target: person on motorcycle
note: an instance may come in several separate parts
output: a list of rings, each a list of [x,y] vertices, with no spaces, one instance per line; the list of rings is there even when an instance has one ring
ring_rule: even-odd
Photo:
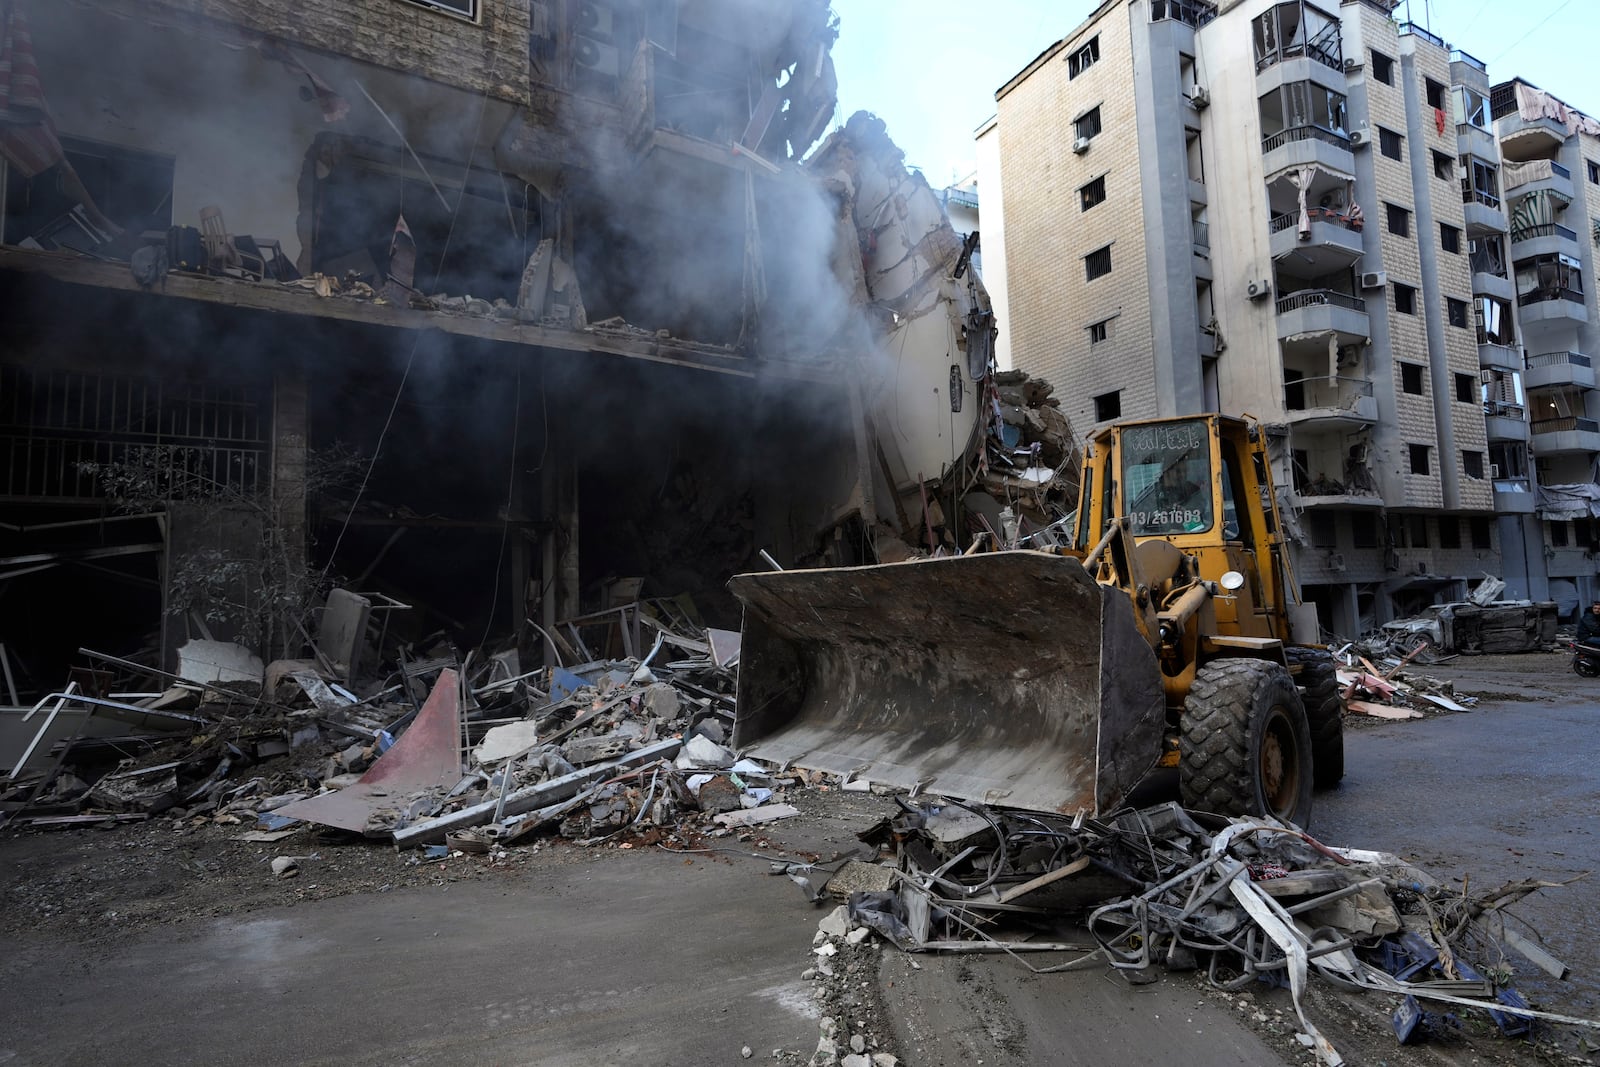
[[[1580,617],[1577,628],[1576,639],[1579,644],[1587,645],[1600,646],[1600,601],[1596,601],[1591,606],[1589,610]]]

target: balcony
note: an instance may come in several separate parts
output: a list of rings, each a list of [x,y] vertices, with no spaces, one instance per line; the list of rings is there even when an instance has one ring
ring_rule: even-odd
[[[1497,513],[1511,515],[1526,515],[1535,513],[1537,499],[1528,479],[1523,477],[1492,478],[1494,508]]]
[[[1546,222],[1529,225],[1520,225],[1511,229],[1509,246],[1512,259],[1518,261],[1538,256],[1554,256],[1559,254],[1578,256],[1578,234],[1571,228],[1552,222]]]
[[[1584,417],[1568,416],[1535,420],[1530,425],[1534,449],[1537,455],[1545,456],[1569,454],[1583,454],[1600,452],[1600,422]]]
[[[1155,22],[1169,19],[1179,21],[1197,29],[1206,25],[1217,16],[1217,4],[1200,0],[1153,0],[1151,7],[1151,21]]]
[[[1519,295],[1517,301],[1520,310],[1519,316],[1525,328],[1541,322],[1587,323],[1590,319],[1584,292],[1565,288],[1540,288]]]
[[[1596,374],[1590,356],[1575,352],[1565,351],[1538,354],[1527,356],[1524,386],[1529,390],[1541,388],[1569,386],[1587,390],[1596,388]]]
[[[1464,186],[1462,190],[1465,228],[1469,236],[1474,238],[1494,234],[1505,234],[1509,228],[1500,196],[1487,191]]]
[[[1496,124],[1502,156],[1506,161],[1524,161],[1550,157],[1561,149],[1570,135],[1565,123],[1548,116],[1525,120],[1514,108],[1510,113],[1498,118]]]
[[[1484,404],[1486,436],[1490,442],[1526,442],[1529,437],[1529,429],[1525,417],[1524,408],[1520,405],[1490,401]]]
[[[1457,144],[1458,154],[1475,156],[1485,159],[1494,159],[1498,154],[1498,147],[1492,132],[1474,124],[1462,121],[1456,125]]]
[[[1539,159],[1520,164],[1507,162],[1502,168],[1506,194],[1518,196],[1545,191],[1563,206],[1571,203],[1574,198],[1574,186],[1570,169],[1553,160]]]
[[[1482,271],[1474,273],[1472,277],[1472,291],[1475,296],[1488,296],[1508,302],[1514,298],[1515,292],[1512,282],[1504,274]]]
[[[1489,343],[1479,343],[1478,348],[1480,368],[1515,372],[1523,370],[1523,360],[1517,349],[1513,346]]]
[[[1309,224],[1304,230],[1300,229],[1298,212],[1275,216],[1269,224],[1271,253],[1274,261],[1296,256],[1298,268],[1309,274],[1321,276],[1349,267],[1362,257],[1361,219],[1318,207],[1308,208]]]
[[[1284,400],[1288,421],[1293,425],[1314,425],[1316,429],[1359,429],[1377,423],[1378,414],[1372,381],[1364,379],[1331,377],[1300,379],[1286,382],[1284,386]]]
[[[1284,341],[1298,336],[1332,332],[1353,340],[1363,340],[1371,335],[1365,300],[1329,289],[1307,289],[1286,294],[1276,301],[1278,338]]]
[[[1192,244],[1193,264],[1197,277],[1209,280],[1213,277],[1211,261],[1211,250],[1209,226],[1206,222],[1197,219],[1192,221]]]
[[[1263,138],[1264,172],[1270,176],[1298,167],[1315,164],[1331,171],[1347,174],[1354,173],[1354,159],[1347,135],[1316,126],[1307,125],[1288,128]]]

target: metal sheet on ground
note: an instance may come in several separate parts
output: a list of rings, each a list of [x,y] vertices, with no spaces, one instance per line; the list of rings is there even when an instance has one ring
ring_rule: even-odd
[[[1108,809],[1120,802],[1158,756],[1165,711],[1154,654],[1135,626],[1131,606],[1121,592],[1101,588],[1075,559],[1027,550],[859,568],[744,574],[729,585],[745,605],[735,744],[768,761],[849,775],[873,782],[1024,808],[1070,813]]]
[[[350,787],[283,806],[276,814],[359,832],[365,830],[374,811],[398,804],[409,795],[429,789],[449,790],[461,777],[459,682],[455,670],[444,669],[415,721],[385,753]]]

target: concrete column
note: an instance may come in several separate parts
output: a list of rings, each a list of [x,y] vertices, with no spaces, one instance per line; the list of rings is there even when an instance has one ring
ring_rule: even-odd
[[[304,368],[297,360],[278,366],[274,376],[271,435],[270,496],[274,520],[288,570],[302,570],[306,563],[308,412],[307,388]]]

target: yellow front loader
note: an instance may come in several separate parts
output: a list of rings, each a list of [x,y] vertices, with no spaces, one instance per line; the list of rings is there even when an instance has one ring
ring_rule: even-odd
[[[1312,787],[1334,786],[1343,775],[1342,708],[1331,654],[1315,645],[1315,613],[1300,605],[1276,508],[1265,444],[1254,422],[1206,415],[1110,426],[1092,438],[1070,549],[992,551],[866,567],[745,574],[730,582],[745,611],[734,744],[762,758],[904,788],[1035,810],[1097,814],[1116,808],[1155,764],[1176,762],[1185,805],[1226,814],[1268,814],[1303,825],[1309,819]]]

